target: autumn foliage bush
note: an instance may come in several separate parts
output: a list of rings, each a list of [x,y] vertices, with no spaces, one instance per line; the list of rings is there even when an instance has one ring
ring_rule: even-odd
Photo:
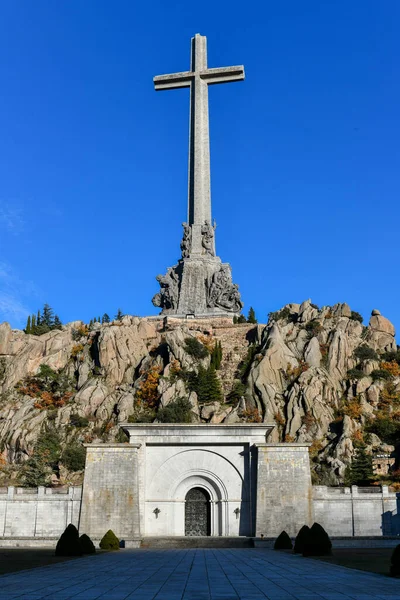
[[[16,387],[17,391],[22,394],[27,395],[35,399],[34,407],[40,409],[52,408],[53,407],[57,408],[65,405],[66,403],[73,395],[72,383],[67,376],[60,371],[55,371],[47,365],[42,364],[37,374],[33,376],[26,377],[23,381],[18,383]]]
[[[159,398],[158,390],[157,390],[160,377],[161,377],[161,368],[156,365],[152,365],[148,370],[141,374],[142,378],[136,391],[136,401],[140,404],[145,404],[150,407],[154,407],[157,405]]]

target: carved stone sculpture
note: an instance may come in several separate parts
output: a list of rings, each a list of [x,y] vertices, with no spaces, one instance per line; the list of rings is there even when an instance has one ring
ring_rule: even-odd
[[[202,245],[204,249],[206,255],[215,256],[214,243],[214,234],[215,224],[214,228],[207,219],[201,229],[202,237]]]
[[[172,309],[176,309],[178,305],[179,293],[179,277],[174,268],[169,268],[165,276],[159,274],[156,278],[160,285],[160,292],[155,295],[152,300],[153,305],[167,310]]]
[[[190,224],[189,226],[187,222],[182,223],[182,224],[184,232],[183,233],[183,237],[180,245],[182,256],[182,258],[186,258],[190,256],[191,248],[192,236]]]
[[[222,265],[219,271],[214,274],[209,288],[207,306],[211,308],[213,307],[217,307],[230,312],[240,312],[243,306],[237,284],[232,284],[230,270],[227,265]]]

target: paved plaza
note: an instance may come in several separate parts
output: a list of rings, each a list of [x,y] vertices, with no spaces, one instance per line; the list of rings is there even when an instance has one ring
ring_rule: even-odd
[[[133,599],[142,600],[208,600],[322,600],[400,600],[400,580],[349,569],[289,554],[263,549],[191,549],[187,550],[127,550],[99,555],[6,575],[0,577],[0,599],[38,600],[44,598],[48,599],[117,600]]]

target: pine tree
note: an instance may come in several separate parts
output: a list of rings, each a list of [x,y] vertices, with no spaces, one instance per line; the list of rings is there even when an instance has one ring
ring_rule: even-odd
[[[373,472],[372,456],[366,453],[365,447],[360,447],[352,461],[351,465],[346,471],[346,483],[349,485],[359,485],[357,486],[370,485],[374,475]]]
[[[89,323],[89,327],[91,327],[93,324],[93,319],[91,319]]]
[[[62,329],[62,323],[58,316],[59,315],[55,315],[54,319],[54,323],[53,328],[56,329]]]
[[[28,316],[25,331],[26,334],[30,334],[31,332],[31,316]]]
[[[246,323],[247,321],[246,322],[246,318],[245,316],[241,314],[238,318],[237,323],[241,324],[242,323]]]
[[[110,318],[108,314],[106,313],[104,313],[101,321],[104,325],[104,323],[108,323],[110,322]]]
[[[41,315],[40,310],[37,311],[36,326],[42,325],[41,324]]]
[[[213,349],[211,353],[211,359],[210,366],[212,366],[217,370],[221,369],[220,368],[221,363],[222,359],[222,346],[220,341],[218,342],[216,341]]]
[[[101,316],[97,317],[97,322],[100,323],[101,323],[101,318],[99,317]]]
[[[31,322],[31,333],[34,334],[35,334],[36,324],[36,315],[32,315]]]
[[[124,315],[121,309],[119,308],[116,315],[114,320],[121,321],[124,316]]]
[[[247,322],[251,324],[257,324],[258,322],[256,318],[255,312],[253,308],[254,307],[250,307],[247,319]]]
[[[43,308],[43,315],[41,320],[41,324],[44,324],[51,329],[53,327],[54,323],[54,312],[52,308],[46,303]]]

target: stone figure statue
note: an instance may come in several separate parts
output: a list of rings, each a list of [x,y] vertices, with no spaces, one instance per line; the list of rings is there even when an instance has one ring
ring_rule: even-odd
[[[191,248],[192,237],[191,228],[189,224],[185,222],[183,224],[182,222],[183,230],[183,237],[180,245],[182,256],[182,258],[186,258],[190,256]]]
[[[215,272],[209,286],[208,293],[207,306],[211,308],[213,307],[217,307],[230,312],[240,312],[243,306],[237,284],[232,284],[230,270],[228,265],[222,265],[219,271]]]
[[[165,276],[159,274],[156,278],[160,285],[160,292],[155,295],[152,300],[153,305],[167,310],[170,309],[176,309],[178,304],[179,294],[179,277],[174,268],[169,268]]]
[[[214,232],[216,225],[212,226],[209,220],[206,220],[204,224],[201,229],[202,237],[202,245],[204,249],[206,255],[215,256],[214,243]]]

